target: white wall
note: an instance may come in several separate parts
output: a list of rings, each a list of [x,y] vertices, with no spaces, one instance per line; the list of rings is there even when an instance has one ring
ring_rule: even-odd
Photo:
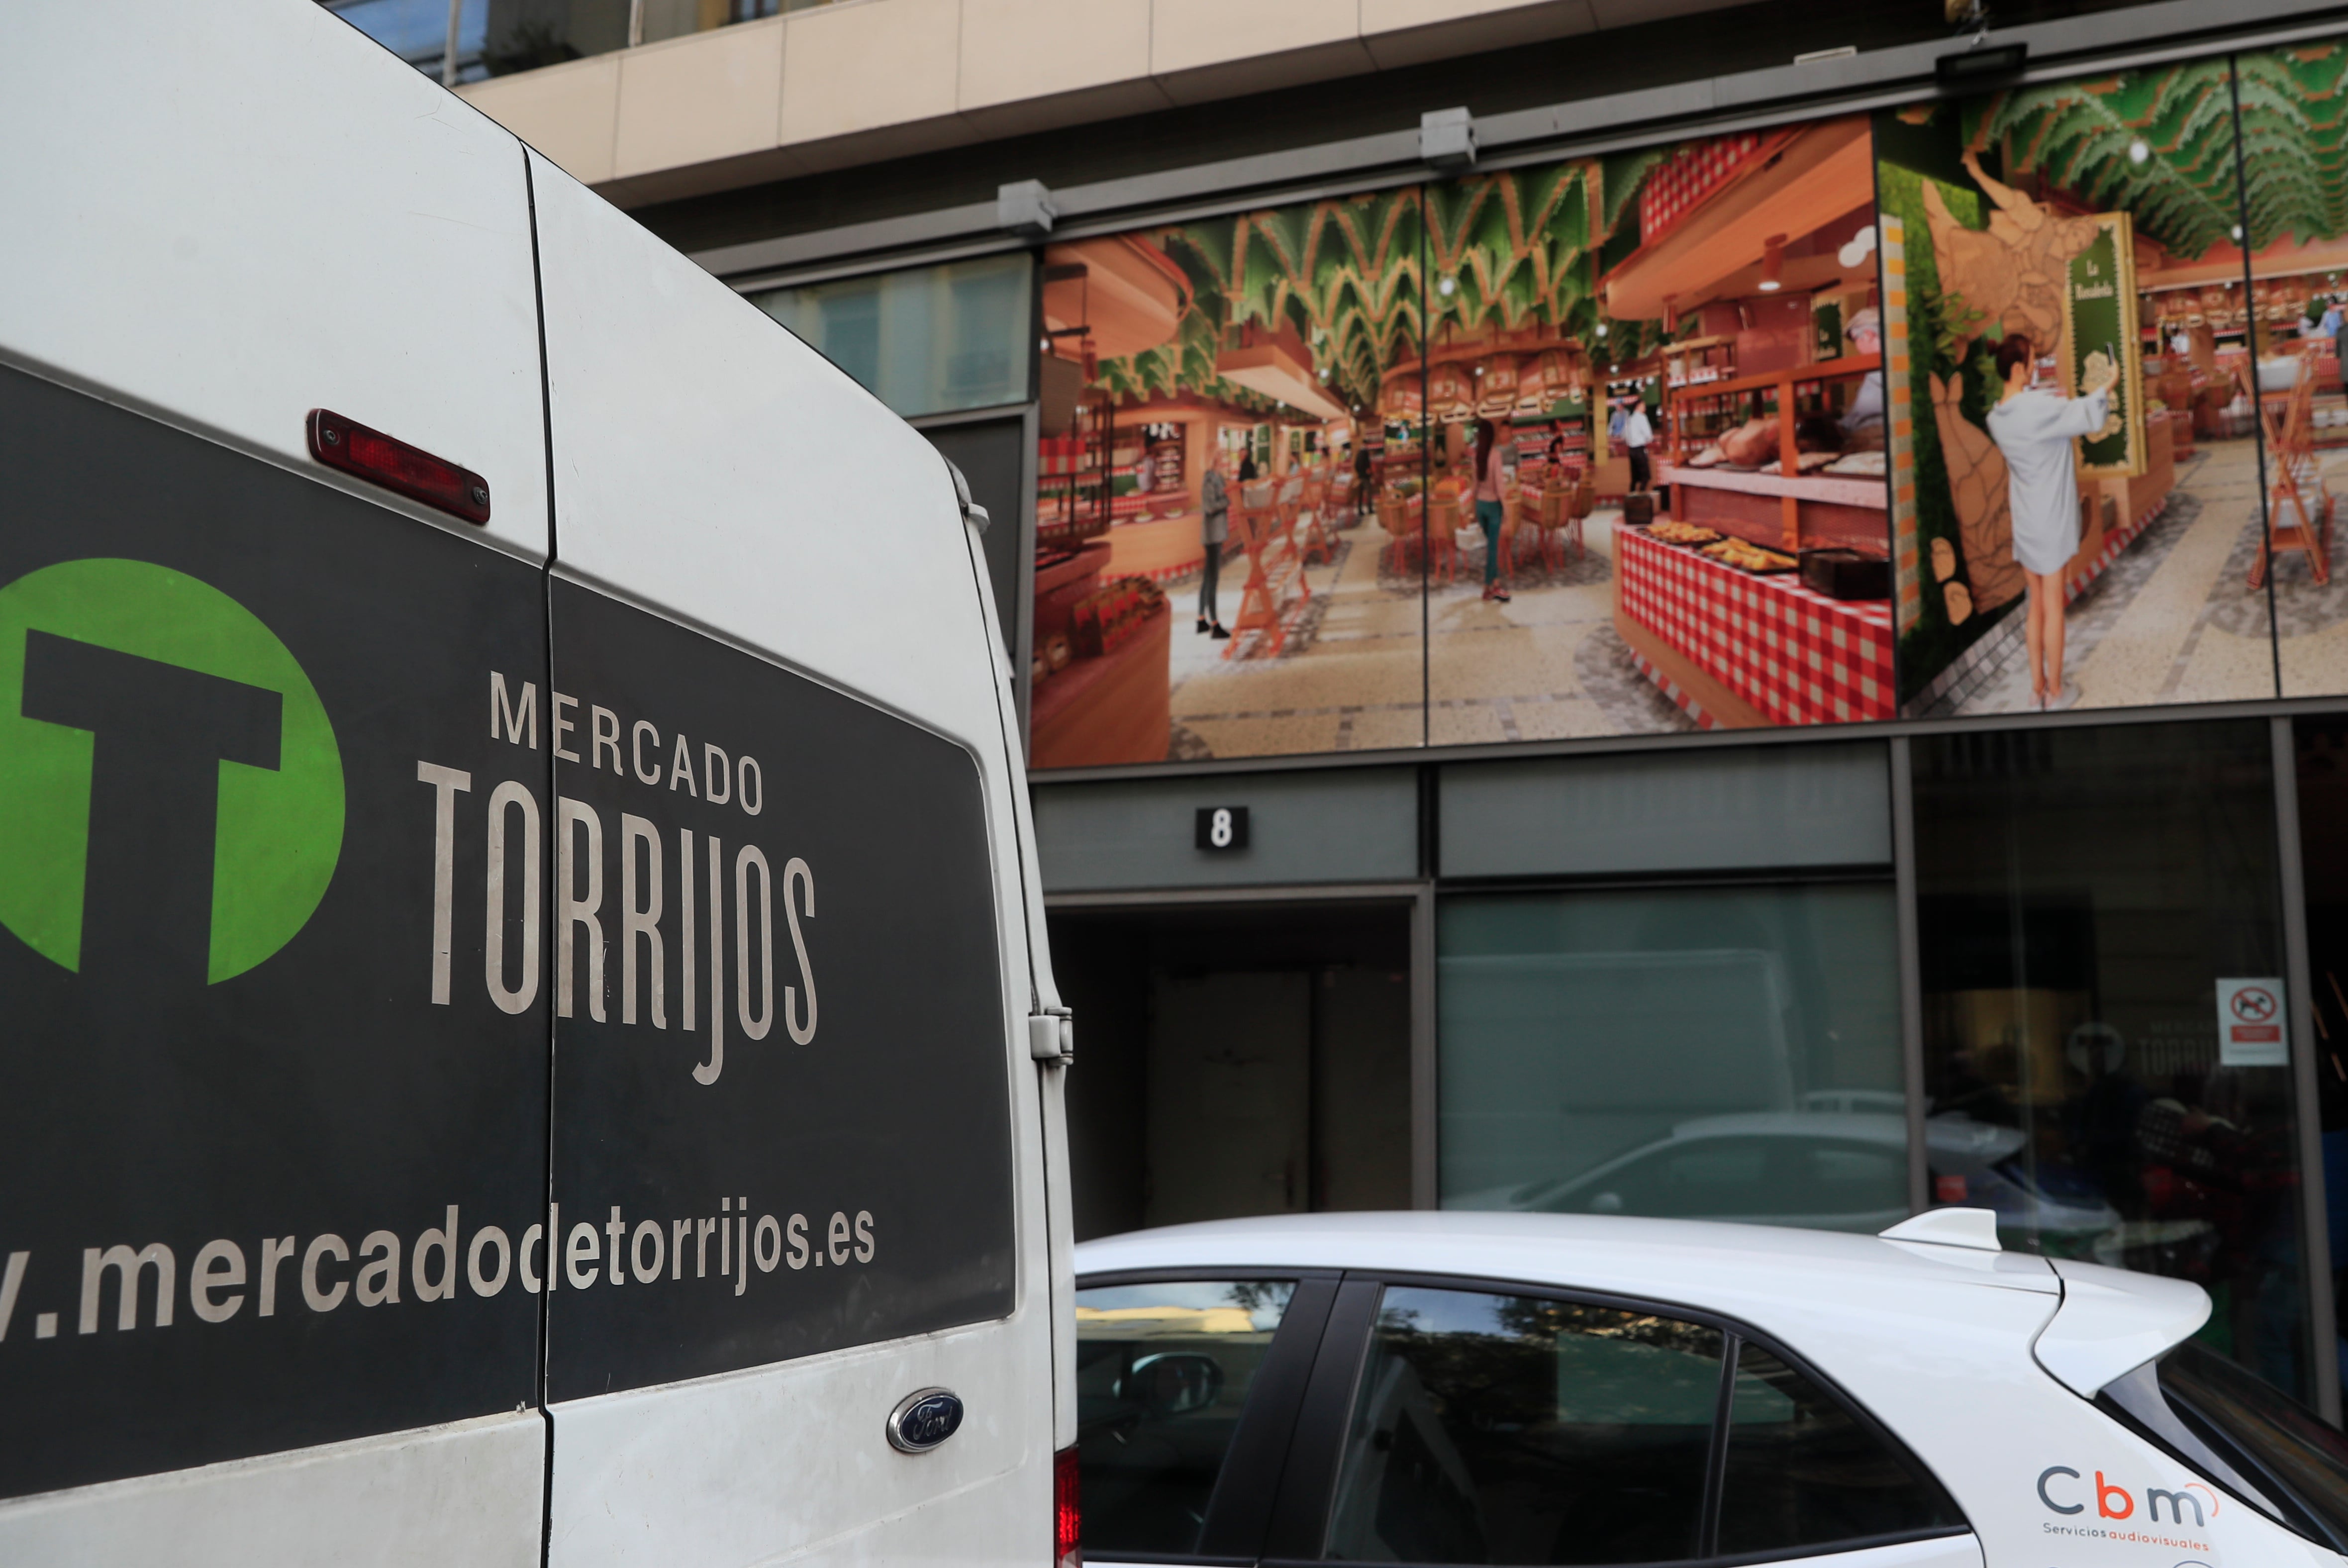
[[[623,204],[639,203],[1032,132],[1724,7],[1737,0],[836,0],[835,4],[471,85],[461,94],[572,174]]]

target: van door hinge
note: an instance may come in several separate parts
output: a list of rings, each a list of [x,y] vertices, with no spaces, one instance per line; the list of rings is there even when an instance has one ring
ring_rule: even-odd
[[[1065,1066],[1072,1062],[1074,1054],[1073,1022],[1071,1010],[1064,1006],[1031,1015],[1028,1020],[1031,1055],[1036,1060]]]

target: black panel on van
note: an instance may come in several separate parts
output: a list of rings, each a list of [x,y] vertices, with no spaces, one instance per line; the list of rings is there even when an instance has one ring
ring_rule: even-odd
[[[549,813],[547,755],[492,739],[492,686],[545,688],[543,575],[532,566],[341,490],[19,372],[0,368],[0,1496],[26,1493],[494,1413],[535,1402],[538,1316],[524,1241],[544,1204],[546,990],[525,937],[541,923],[523,896],[541,878],[524,860]],[[498,951],[506,1006],[486,975]]]

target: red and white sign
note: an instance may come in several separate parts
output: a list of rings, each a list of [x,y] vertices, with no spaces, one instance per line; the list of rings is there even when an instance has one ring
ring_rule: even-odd
[[[2217,993],[2220,1065],[2227,1067],[2277,1067],[2289,1065],[2282,981],[2275,978],[2220,978],[2217,983]]]

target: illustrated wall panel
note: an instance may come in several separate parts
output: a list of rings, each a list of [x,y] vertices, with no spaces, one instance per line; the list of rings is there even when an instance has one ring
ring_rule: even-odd
[[[2348,440],[2348,394],[2335,346],[2348,289],[2348,175],[2333,119],[2348,47],[2325,44],[2054,82],[1518,169],[1047,249],[1035,767],[1061,767],[2263,699],[2348,691],[2348,593],[2330,577],[2328,469]],[[1229,469],[1230,540],[1205,547],[1207,472],[1220,454]],[[1253,507],[1236,470],[1259,469]]]
[[[2336,107],[2348,78],[2348,41],[2335,39],[2237,57],[2245,211],[2252,274],[2244,322],[2255,311],[2261,326],[2258,371],[2262,431],[2268,438],[2264,494],[2274,548],[2269,579],[2276,635],[2276,665],[2282,696],[2307,696],[2348,693],[2348,586],[2334,575],[2331,561],[2332,485],[2348,480],[2348,405],[2338,341],[2348,289],[2348,145]]]
[[[2223,57],[1888,111],[1875,126],[1888,240],[1904,263],[1891,331],[1908,345],[1910,373],[1898,389],[1914,436],[1896,452],[1903,712],[1937,717],[2264,697],[2275,692],[2269,598],[2260,577],[2260,470],[2230,67]]]
[[[1430,738],[1447,744],[1843,722],[1891,717],[1893,701],[1876,219],[1867,120],[1848,117],[1486,175],[1429,188],[1428,413],[1435,428],[1427,508]]]
[[[1423,552],[1401,537],[1419,481],[1415,387],[1424,309],[1421,192],[1406,188],[1047,247],[1042,289],[1045,335],[1030,746],[1037,768],[1410,747],[1425,739]]]

